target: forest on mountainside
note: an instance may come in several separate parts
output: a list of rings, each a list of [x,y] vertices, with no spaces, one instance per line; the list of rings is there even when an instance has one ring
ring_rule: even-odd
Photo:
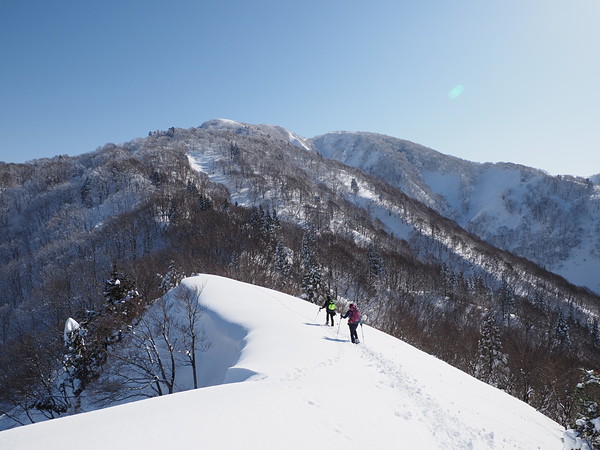
[[[478,163],[453,157],[415,143],[380,134],[361,132],[338,132],[323,135],[307,141],[317,153],[353,166],[384,181],[431,208],[492,245],[527,259],[546,269],[562,276],[574,284],[580,285],[599,293],[600,289],[597,274],[600,269],[600,187],[588,178],[569,176],[552,176],[541,170],[512,163]]]
[[[526,261],[513,259],[472,237],[463,237],[464,230],[381,184],[380,196],[403,202],[399,207],[418,211],[431,233],[414,234],[409,242],[391,234],[363,208],[337,195],[344,182],[341,178],[337,189],[311,179],[299,166],[314,173],[347,170],[359,187],[366,184],[357,171],[265,137],[204,133],[202,149],[184,132],[172,129],[121,146],[109,144],[95,152],[74,158],[60,157],[23,164],[0,164],[0,412],[24,421],[38,414],[54,417],[75,411],[81,391],[96,389],[97,398],[127,398],[137,387],[133,382],[93,387],[112,355],[118,355],[123,342],[133,338],[128,331],[143,318],[143,313],[166,292],[164,281],[176,267],[179,274],[211,273],[276,289],[320,304],[328,293],[340,303],[355,301],[367,317],[368,323],[516,396],[565,426],[581,415],[578,386],[587,369],[599,368],[600,332],[597,318],[598,298]],[[462,238],[458,245],[480,246],[490,261],[509,261],[526,271],[500,280],[439,243],[433,230]],[[63,332],[66,319],[74,318],[86,331],[88,359],[76,376],[85,381],[78,393],[64,389],[65,374],[70,372]],[[192,169],[187,156],[191,146],[197,151],[217,148],[228,157],[219,161],[220,172],[241,187],[248,185],[250,204],[239,202],[227,187]],[[144,395],[157,395],[171,391],[166,376]],[[117,279],[131,283],[115,297],[106,288]],[[515,279],[545,280],[545,286],[528,282],[526,290]],[[595,314],[585,315],[587,308],[596,308]]]

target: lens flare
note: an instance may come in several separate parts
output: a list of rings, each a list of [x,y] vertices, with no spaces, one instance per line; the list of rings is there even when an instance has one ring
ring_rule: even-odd
[[[456,99],[462,94],[464,90],[464,86],[462,84],[458,84],[460,85],[457,85],[451,89],[448,95],[451,100],[455,100]]]

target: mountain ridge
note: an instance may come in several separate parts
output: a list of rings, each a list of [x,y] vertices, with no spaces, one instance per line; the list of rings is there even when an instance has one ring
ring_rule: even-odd
[[[597,359],[599,297],[520,256],[495,247],[391,183],[365,171],[319,154],[306,140],[283,128],[218,120],[196,128],[159,130],[121,145],[109,144],[81,157],[41,160],[33,164],[1,166],[0,233],[2,300],[0,314],[0,361],[2,385],[15,387],[1,392],[0,400],[26,409],[33,405],[12,395],[22,389],[23,373],[40,372],[38,367],[28,367],[19,352],[35,353],[37,348],[52,348],[40,357],[52,368],[64,360],[59,342],[67,316],[92,326],[96,317],[113,321],[119,330],[127,326],[114,317],[114,302],[105,303],[102,283],[111,267],[119,266],[133,275],[141,294],[140,305],[152,304],[162,294],[157,285],[178,265],[181,273],[208,272],[274,288],[319,304],[325,295],[359,303],[373,326],[404,340],[536,406],[565,425],[572,417],[559,406],[571,400],[571,389],[580,377],[577,367],[593,367]],[[477,361],[482,329],[491,316],[508,355],[497,374],[480,372]],[[422,180],[415,179],[415,186],[429,189],[429,201],[444,201]],[[57,396],[59,414],[73,399]],[[438,153],[431,151],[430,164],[443,164]],[[41,405],[52,405],[41,387]],[[160,391],[172,390],[171,384],[162,386]],[[375,135],[370,134],[362,138],[368,143]],[[430,174],[438,187],[444,183]]]
[[[507,446],[518,449],[551,448],[560,446],[562,433],[560,426],[525,404],[398,340],[365,325],[361,332],[365,342],[357,346],[349,342],[345,322],[342,328],[322,326],[315,318],[317,306],[269,289],[215,276],[201,275],[183,280],[182,288],[202,291],[199,299],[208,310],[204,318],[219,317],[223,340],[215,336],[215,354],[231,334],[225,329],[232,326],[245,330],[245,335],[238,336],[239,358],[227,368],[223,384],[0,432],[0,445],[15,450],[43,447],[49,450],[64,449],[65,440],[77,442],[89,449],[120,448],[189,448],[199,445],[212,449],[249,448],[303,448],[343,445],[349,449],[403,447],[451,448],[462,449]]]
[[[591,181],[574,177],[551,177],[541,170],[513,163],[477,163],[444,154],[419,144],[376,133],[336,131],[308,139],[303,139],[299,146],[311,149],[324,157],[355,167],[388,183],[415,199],[434,209],[443,216],[455,221],[462,227],[494,245],[528,259],[576,284],[600,293],[600,281],[595,275],[600,269],[600,233],[595,223],[600,223],[600,188],[591,188]],[[226,129],[238,134],[241,130],[269,135],[274,130],[279,138],[286,142],[293,133],[283,128],[270,125],[252,125],[229,121],[218,120],[207,122],[200,127]],[[535,192],[542,189],[549,194],[538,199]],[[559,236],[555,230],[561,220],[563,231]],[[553,214],[541,214],[553,206]],[[532,209],[538,217],[527,210]]]

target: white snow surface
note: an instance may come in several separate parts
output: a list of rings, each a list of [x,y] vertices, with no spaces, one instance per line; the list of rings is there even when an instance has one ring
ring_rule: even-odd
[[[561,449],[562,427],[524,403],[399,340],[365,325],[358,331],[363,343],[356,345],[350,343],[346,320],[338,329],[339,314],[334,328],[323,325],[325,313],[315,305],[282,293],[216,276],[201,275],[185,279],[183,285],[203,287],[201,302],[209,308],[204,317],[213,343],[200,370],[206,379],[215,378],[216,385],[35,424],[0,432],[0,449],[61,449],[73,445],[87,449],[302,449],[475,449]]]
[[[308,151],[311,151],[311,149],[307,144],[304,139],[300,137],[294,133],[288,130],[286,130],[288,134],[289,142],[294,145],[298,147],[302,148]]]
[[[71,332],[80,328],[80,327],[79,323],[72,318],[68,318],[65,324],[63,336],[64,342],[68,342],[68,337]]]

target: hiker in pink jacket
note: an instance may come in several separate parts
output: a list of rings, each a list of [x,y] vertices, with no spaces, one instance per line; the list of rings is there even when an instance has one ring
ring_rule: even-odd
[[[361,320],[360,314],[356,306],[352,303],[351,303],[348,310],[341,318],[343,319],[348,318],[348,324],[350,331],[350,335],[352,343],[358,344],[360,342],[358,338],[357,328]]]

